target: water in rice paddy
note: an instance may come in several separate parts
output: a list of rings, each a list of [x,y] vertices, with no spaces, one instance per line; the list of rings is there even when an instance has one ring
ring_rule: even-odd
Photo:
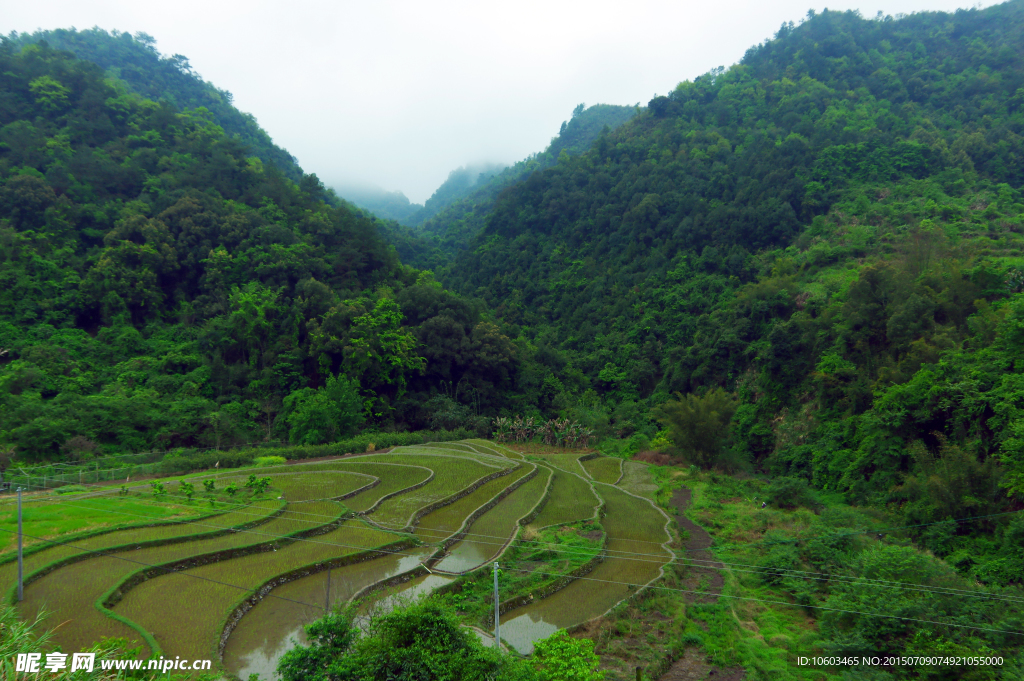
[[[608,548],[609,556],[583,579],[577,580],[551,596],[505,614],[501,626],[501,639],[523,654],[531,654],[534,642],[550,635],[558,629],[570,627],[601,615],[633,592],[629,585],[643,585],[658,576],[660,567],[669,560],[669,554],[660,544],[668,539],[665,529],[666,517],[648,502],[631,496],[612,486],[599,484],[597,489],[607,503],[607,514],[601,521],[609,537]],[[631,554],[647,554],[637,558],[624,557]]]
[[[532,510],[541,498],[550,474],[549,469],[541,469],[536,476],[518,488],[481,516],[470,526],[468,535],[452,547],[449,554],[436,567],[440,570],[456,573],[469,570],[497,557],[518,530],[519,520]]]
[[[265,598],[244,616],[232,632],[225,647],[223,661],[226,669],[241,679],[248,679],[250,674],[256,673],[265,681],[272,679],[280,658],[297,643],[306,643],[303,626],[323,616],[328,599],[328,572],[320,572],[282,585],[272,591],[273,598]],[[343,604],[359,590],[380,580],[389,578],[413,568],[432,553],[433,548],[414,549],[332,570],[330,574],[330,607]]]

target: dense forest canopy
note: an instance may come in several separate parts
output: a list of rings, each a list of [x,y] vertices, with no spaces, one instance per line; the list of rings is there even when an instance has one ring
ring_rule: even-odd
[[[309,442],[350,433],[361,421],[371,426],[427,425],[426,399],[413,399],[408,392],[476,379],[477,402],[497,410],[497,386],[506,381],[515,346],[474,306],[445,291],[428,274],[402,266],[371,220],[344,204],[337,206],[314,174],[293,182],[275,165],[263,163],[239,138],[227,135],[206,108],[184,109],[140,96],[94,64],[40,43],[19,48],[8,39],[0,47],[0,211],[0,346],[3,350],[0,439],[23,460],[60,457],[85,458],[103,452],[221,444],[267,438]]]
[[[598,104],[588,107],[583,102],[573,109],[571,119],[562,123],[559,131],[546,149],[502,170],[492,168],[472,184],[456,170],[428,203],[423,212],[416,214],[416,221],[403,223],[416,227],[415,231],[401,231],[391,234],[391,238],[406,248],[401,249],[404,261],[419,266],[439,266],[450,256],[464,248],[483,227],[483,223],[501,192],[538,171],[553,167],[561,157],[585,152],[601,133],[618,127],[632,118],[638,111],[637,107]],[[445,191],[450,184],[459,191]]]
[[[176,107],[192,109],[202,107],[209,111],[214,121],[230,136],[237,137],[250,148],[250,153],[265,162],[274,164],[290,179],[297,182],[303,173],[294,157],[276,145],[251,114],[241,112],[232,105],[233,95],[203,80],[183,55],[162,56],[155,48],[155,38],[140,32],[133,36],[127,33],[94,28],[82,31],[63,29],[20,34],[13,32],[7,39],[16,47],[45,42],[52,48],[70,52],[80,59],[95,63],[134,92],[154,101],[166,100]]]

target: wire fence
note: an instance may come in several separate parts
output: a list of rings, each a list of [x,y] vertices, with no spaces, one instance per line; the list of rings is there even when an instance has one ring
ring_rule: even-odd
[[[197,456],[211,452],[226,452],[245,450],[278,450],[290,446],[285,441],[269,441],[243,444],[221,448],[162,450],[98,457],[82,463],[56,462],[31,466],[18,466],[10,468],[0,477],[0,492],[9,492],[20,487],[39,490],[53,489],[73,484],[91,484],[124,480],[150,475],[161,475],[170,473],[181,467],[181,463]]]

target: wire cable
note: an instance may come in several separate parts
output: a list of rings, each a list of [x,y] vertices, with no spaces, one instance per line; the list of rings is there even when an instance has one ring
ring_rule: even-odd
[[[1013,602],[1024,601],[1015,597],[973,592],[946,587],[936,587],[912,583],[889,580],[875,580],[870,578],[790,569],[781,570],[741,563],[674,557],[670,558],[664,554],[648,554],[611,549],[605,552],[609,558],[654,563],[661,565],[671,564],[684,560],[709,565],[693,565],[699,569],[723,569],[727,566],[735,571],[758,574],[784,573],[789,576],[817,581],[872,584],[880,587],[932,593],[936,595],[958,595],[966,597]],[[283,535],[276,535],[250,530],[233,530],[267,537],[324,544],[330,543]],[[591,552],[580,552],[558,549],[557,543],[521,541],[554,548],[550,549],[566,555],[591,556]],[[475,535],[490,538],[502,539],[502,542],[487,542],[474,539],[469,541],[482,545],[506,546],[509,538],[490,535]],[[436,538],[427,534],[427,539],[447,538],[454,535],[451,531],[423,527],[428,532],[441,532]],[[290,515],[305,515],[318,518],[336,519],[337,517],[287,510]],[[189,525],[195,527],[207,527],[217,529],[231,529],[223,526],[205,525],[192,520]],[[400,531],[386,524],[373,523],[377,528],[395,532]],[[321,526],[327,524],[292,517],[295,522],[304,522]],[[245,514],[238,510],[227,511],[266,519],[265,514]],[[138,517],[147,517],[111,510],[107,512]],[[66,504],[73,508],[84,508],[88,510],[103,510]],[[655,560],[644,560],[651,557]]]
[[[765,575],[775,572],[784,572],[800,578],[818,581],[854,584],[866,584],[883,588],[921,592],[936,595],[958,596],[1013,603],[1024,601],[1016,597],[982,593],[905,582],[882,580],[873,580],[869,578],[794,570],[778,570],[738,563],[726,563],[715,560],[682,559],[665,555],[657,556],[661,560],[646,560],[646,556],[652,555],[611,549],[612,556],[606,548],[606,558],[636,562],[654,563],[660,566],[676,564],[681,560],[704,563],[709,565],[693,565],[700,570],[725,569],[728,565],[732,571]],[[269,538],[264,542],[255,542],[252,546],[277,540],[300,541],[343,548],[361,548],[356,546],[299,537],[262,532],[257,529],[236,529],[219,525],[207,525],[195,521],[187,523],[192,527],[202,527]],[[555,549],[549,549],[563,555],[591,557],[597,553]],[[508,543],[474,541],[478,544],[497,546],[504,546]],[[267,523],[275,518],[257,514],[244,514],[267,519]],[[364,531],[379,530],[373,526],[357,528]],[[334,516],[319,516],[336,520]],[[299,519],[294,519],[298,522],[312,522]],[[825,575],[823,578],[810,575]],[[428,542],[427,546],[438,546]],[[558,544],[545,544],[550,547]]]
[[[900,616],[849,610],[820,606],[800,605],[786,602],[750,597],[728,595],[702,591],[681,589],[654,585],[640,585],[612,580],[606,580],[582,576],[575,578],[587,581],[620,585],[630,587],[648,588],[676,592],[752,601],[771,604],[802,608],[811,608],[821,610],[908,621],[940,626],[948,626],[1006,634],[1016,635],[1024,637],[1024,632],[998,629],[905,617]],[[557,577],[571,576],[566,574],[547,573],[511,568],[507,570]]]

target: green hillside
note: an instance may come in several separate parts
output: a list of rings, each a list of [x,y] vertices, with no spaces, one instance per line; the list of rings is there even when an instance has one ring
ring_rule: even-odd
[[[469,245],[437,272],[440,280],[464,294],[485,300],[513,334],[529,339],[543,379],[534,403],[624,435],[658,430],[653,409],[678,393],[698,401],[718,387],[737,395],[727,443],[691,456],[808,480],[821,489],[842,491],[853,501],[891,504],[914,523],[1018,509],[1024,486],[1018,325],[1024,313],[1024,194],[1024,68],[1019,52],[1024,26],[1024,3],[1013,2],[982,10],[865,19],[854,13],[825,12],[781,29],[773,40],[749,50],[740,63],[681,84],[622,127],[603,134],[585,154],[566,157],[504,190],[487,213],[474,217],[481,227]],[[1024,573],[1021,557],[985,569],[951,525],[950,535],[928,541],[940,556],[965,551],[962,565],[999,582]]]
[[[473,377],[480,404],[494,410],[497,386],[506,384],[511,342],[475,308],[439,288],[430,275],[402,266],[369,217],[335,202],[314,174],[293,183],[275,165],[263,163],[239,138],[226,134],[206,109],[183,109],[142,97],[92,63],[39,43],[21,47],[6,39],[0,48],[0,297],[0,442],[19,459],[89,458],[97,454],[280,439],[311,443],[333,440],[364,426],[426,425],[431,413],[408,392]],[[448,340],[457,340],[457,354],[445,355]]]
[[[44,42],[51,48],[70,52],[80,59],[97,64],[107,73],[125,84],[131,91],[154,101],[166,100],[178,108],[206,108],[227,135],[236,137],[250,147],[253,154],[264,162],[274,164],[290,179],[297,182],[303,174],[294,157],[276,145],[251,114],[240,112],[232,106],[232,94],[205,81],[196,73],[183,55],[163,56],[155,48],[155,38],[144,33],[138,33],[133,37],[130,33],[93,28],[88,30],[62,29],[19,34],[14,31],[8,38],[13,47],[17,47]]]
[[[453,196],[437,210],[430,212],[431,202],[427,202],[423,214],[413,216],[421,219],[417,222],[409,222],[425,240],[411,245],[405,258],[410,263],[423,266],[436,266],[445,261],[446,257],[439,257],[438,251],[450,256],[464,249],[481,229],[501,193],[535,172],[554,166],[563,153],[568,156],[585,152],[604,130],[615,129],[637,114],[635,107],[600,104],[588,107],[581,103],[575,108],[569,121],[563,122],[559,133],[546,149],[491,176],[487,182],[471,185],[460,195]]]

